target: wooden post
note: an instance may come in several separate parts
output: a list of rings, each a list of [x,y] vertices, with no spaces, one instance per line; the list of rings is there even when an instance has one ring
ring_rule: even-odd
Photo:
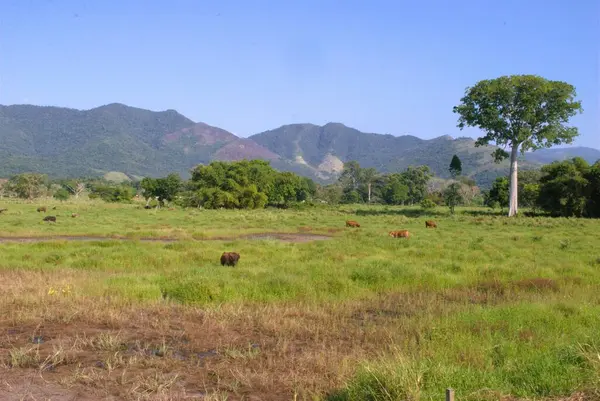
[[[446,391],[446,401],[455,401],[454,394],[454,390],[452,388],[448,388]]]

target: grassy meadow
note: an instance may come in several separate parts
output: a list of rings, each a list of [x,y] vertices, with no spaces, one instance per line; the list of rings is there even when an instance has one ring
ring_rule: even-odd
[[[218,400],[442,400],[447,387],[455,388],[457,400],[515,400],[600,399],[600,222],[594,220],[521,217],[510,219],[482,209],[460,209],[452,217],[444,207],[424,214],[417,208],[366,206],[362,205],[298,210],[267,209],[254,211],[158,209],[146,210],[138,204],[122,205],[88,202],[4,203],[0,200],[0,240],[0,353],[0,399],[47,399],[53,394],[65,394],[79,399]],[[223,251],[239,251],[241,260],[235,268],[221,266],[218,259]],[[408,228],[411,238],[390,238],[388,231]],[[360,222],[360,229],[345,228],[348,218]],[[295,233],[281,240],[263,233]],[[437,221],[438,229],[425,229],[427,218]],[[57,223],[41,222],[45,215],[57,215]],[[48,206],[48,213],[35,212],[41,204]]]

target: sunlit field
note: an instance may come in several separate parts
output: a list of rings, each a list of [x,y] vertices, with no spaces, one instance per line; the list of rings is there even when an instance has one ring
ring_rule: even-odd
[[[486,209],[459,209],[452,217],[444,207],[426,213],[417,208],[367,206],[245,211],[166,208],[146,210],[140,204],[120,205],[86,202],[0,203],[0,207],[9,209],[0,215],[0,378],[0,399],[47,399],[58,394],[77,399],[234,400],[442,400],[446,388],[453,387],[458,400],[540,399],[600,399],[600,222],[593,220],[520,217],[509,219]],[[236,267],[221,266],[219,259],[223,251],[238,251],[242,257]],[[388,231],[409,229],[411,238],[390,238]],[[361,228],[345,228],[348,219],[359,221]],[[425,228],[425,220],[436,220],[438,228]],[[41,221],[45,215],[57,216],[57,223]],[[48,212],[35,212],[44,204]]]

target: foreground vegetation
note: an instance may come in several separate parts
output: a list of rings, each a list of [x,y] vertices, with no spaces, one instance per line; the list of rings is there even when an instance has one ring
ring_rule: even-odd
[[[178,399],[202,393],[206,399],[441,400],[445,387],[454,387],[460,400],[495,400],[505,396],[533,399],[574,396],[600,397],[600,294],[600,244],[597,220],[527,217],[508,219],[483,209],[457,209],[453,216],[442,207],[425,212],[420,208],[350,206],[301,210],[266,209],[249,211],[181,209],[143,209],[144,204],[68,203],[48,201],[48,209],[56,204],[57,223],[42,223],[37,203],[2,204],[0,255],[0,324],[5,335],[0,342],[0,367],[13,392],[80,394],[78,399],[111,396],[127,399]],[[90,239],[86,241],[58,239],[26,243],[28,237],[66,236],[125,237],[133,241]],[[303,233],[290,241],[242,237],[263,232]],[[221,252],[237,250],[242,257],[236,269],[219,265]],[[410,229],[411,239],[393,239],[386,234],[393,229]],[[307,234],[329,235],[331,239],[308,242]],[[344,228],[346,219],[359,220],[361,229]],[[435,219],[439,229],[425,229],[425,219]],[[35,384],[40,374],[45,384]],[[165,241],[142,241],[148,237]]]

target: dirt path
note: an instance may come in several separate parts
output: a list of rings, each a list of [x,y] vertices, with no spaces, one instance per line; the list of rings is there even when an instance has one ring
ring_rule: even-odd
[[[51,236],[27,236],[5,237],[0,237],[0,243],[32,243],[54,241],[131,241],[168,243],[187,240],[189,239],[163,238],[142,238],[110,237],[83,235],[79,236],[75,235],[53,235]],[[298,243],[332,239],[332,236],[316,234],[302,233],[276,233],[260,233],[248,234],[231,237],[217,237],[197,239],[190,239],[194,241],[230,241],[239,239],[254,240],[278,240],[284,242]]]

